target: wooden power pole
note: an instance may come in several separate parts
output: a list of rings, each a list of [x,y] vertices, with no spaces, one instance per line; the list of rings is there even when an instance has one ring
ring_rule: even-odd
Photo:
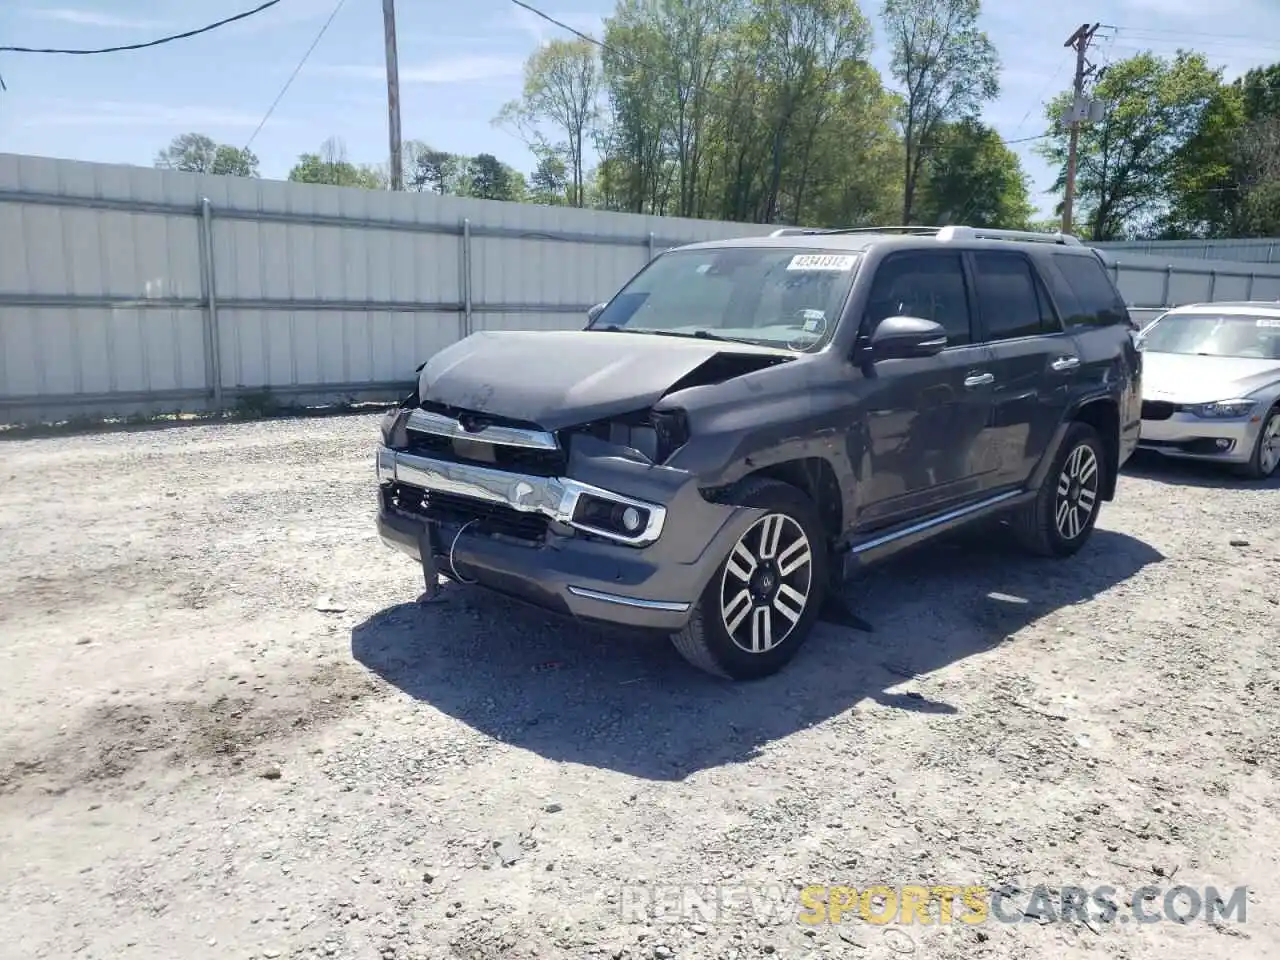
[[[1100,23],[1081,25],[1063,45],[1076,51],[1076,65],[1073,88],[1074,96],[1071,106],[1068,161],[1061,229],[1063,233],[1070,233],[1072,228],[1080,118],[1079,110],[1084,89],[1084,83],[1089,71],[1086,55],[1089,46],[1095,34],[1100,27]]]
[[[394,0],[382,0],[385,38],[390,160],[390,170],[391,190],[396,191],[403,191],[403,174],[398,63],[395,19]]]

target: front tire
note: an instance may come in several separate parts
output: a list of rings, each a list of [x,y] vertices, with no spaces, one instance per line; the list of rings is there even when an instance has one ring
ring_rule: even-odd
[[[769,479],[749,478],[735,492],[734,503],[763,509],[766,513],[739,538],[709,580],[684,629],[670,638],[678,651],[690,664],[714,675],[740,681],[758,679],[777,673],[794,657],[813,629],[827,588],[828,558],[826,539],[816,506],[804,493],[789,484]]]
[[[1243,476],[1251,480],[1265,480],[1270,478],[1280,466],[1280,405],[1272,407],[1264,419],[1260,429],[1259,436],[1249,462],[1240,471]]]
[[[1107,463],[1101,436],[1090,424],[1075,421],[1068,430],[1051,469],[1035,500],[1023,507],[1011,518],[1014,531],[1021,545],[1036,556],[1067,558],[1079,551],[1090,538],[1100,510]]]

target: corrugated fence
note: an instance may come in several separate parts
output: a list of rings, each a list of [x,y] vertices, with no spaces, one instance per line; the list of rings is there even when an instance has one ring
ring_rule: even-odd
[[[686,242],[767,233],[771,227],[177,173],[140,168],[0,154],[0,422],[224,407],[262,390],[307,402],[390,397],[405,386],[418,362],[477,329],[579,328],[590,305],[608,297],[657,252]],[[1196,300],[1280,297],[1280,266],[1164,260],[1123,253],[1112,269],[1131,304],[1149,308]]]

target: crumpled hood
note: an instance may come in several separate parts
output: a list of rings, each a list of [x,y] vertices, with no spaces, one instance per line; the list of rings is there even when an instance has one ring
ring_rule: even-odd
[[[420,399],[533,423],[550,431],[645,408],[661,398],[671,387],[717,355],[732,354],[744,360],[742,373],[768,365],[780,357],[794,357],[789,351],[751,345],[615,331],[491,331],[475,333],[435,354],[420,371],[419,383]],[[758,366],[750,363],[752,357],[761,358]]]
[[[1144,352],[1142,398],[1186,404],[1194,404],[1246,397],[1255,390],[1280,378],[1280,361],[1265,359],[1218,357],[1149,352]]]

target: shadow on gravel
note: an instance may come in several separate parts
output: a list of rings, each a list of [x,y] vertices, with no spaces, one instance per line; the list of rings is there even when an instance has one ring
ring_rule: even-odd
[[[1068,561],[1030,560],[999,536],[977,534],[924,548],[867,576],[848,591],[857,608],[876,628],[871,635],[821,624],[790,668],[775,677],[749,684],[724,683],[688,667],[665,639],[583,627],[468,588],[454,588],[445,603],[427,606],[409,603],[386,609],[353,629],[354,658],[404,692],[494,738],[551,759],[609,769],[652,780],[677,780],[701,770],[747,760],[766,744],[836,716],[868,697],[892,707],[937,714],[956,714],[955,706],[888,689],[996,646],[1014,632],[1061,607],[1086,602],[1163,558],[1155,549],[1126,535],[1098,528],[1086,549]],[[1098,642],[1113,642],[1100,623]]]
[[[1265,481],[1254,481],[1236,475],[1228,468],[1222,465],[1198,461],[1180,460],[1144,450],[1136,451],[1123,469],[1122,476],[1131,476],[1165,484],[1212,489],[1238,489],[1247,491],[1268,490],[1280,490],[1280,471]]]

